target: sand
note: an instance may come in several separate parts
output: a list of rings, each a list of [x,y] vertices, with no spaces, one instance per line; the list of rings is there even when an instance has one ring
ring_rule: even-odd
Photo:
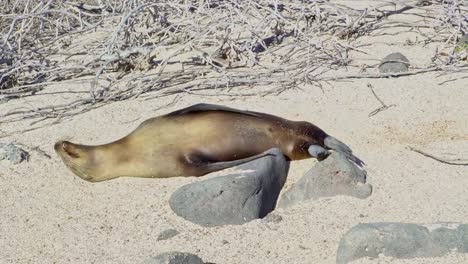
[[[361,80],[333,85],[325,88],[325,94],[315,87],[302,91],[288,91],[278,96],[261,98],[247,98],[227,101],[222,98],[204,98],[188,95],[166,109],[153,111],[156,102],[136,100],[112,104],[78,116],[72,120],[19,135],[2,138],[2,142],[13,141],[40,148],[51,155],[52,160],[33,153],[30,161],[14,166],[5,161],[0,163],[1,221],[0,220],[1,263],[139,263],[149,256],[172,250],[196,253],[206,261],[218,263],[334,263],[339,239],[353,225],[364,222],[395,221],[420,223],[439,222],[468,222],[468,167],[445,165],[409,150],[406,146],[411,145],[443,157],[468,157],[468,115],[466,82],[460,81],[438,86],[435,74],[429,74],[393,79]],[[195,178],[151,179],[123,178],[96,184],[86,182],[71,174],[52,151],[55,140],[66,138],[77,142],[97,144],[116,139],[130,132],[144,119],[199,102],[218,103],[240,108],[273,113],[290,119],[310,121],[349,144],[366,163],[370,183],[375,187],[372,196],[364,200],[348,197],[333,197],[310,202],[285,210],[274,211],[282,217],[282,221],[270,223],[258,220],[239,226],[228,226],[213,228],[202,228],[177,217],[168,207],[168,199],[173,191],[184,184],[199,180]],[[293,163],[285,189],[289,187],[314,164],[313,159]],[[367,83],[371,83],[383,101],[396,106],[371,117],[367,115],[380,105],[370,92]],[[156,241],[158,234],[168,227],[178,230],[180,234],[168,240]],[[468,256],[460,255],[444,263],[466,263]],[[1,128],[9,129],[8,123]]]
[[[333,82],[321,88],[311,86],[301,90],[289,90],[277,96],[255,97],[207,97],[185,94],[167,108],[157,108],[172,101],[174,97],[146,101],[138,99],[110,104],[60,123],[32,131],[0,138],[0,142],[17,142],[44,150],[52,159],[31,151],[31,161],[15,165],[0,161],[0,263],[140,263],[147,257],[173,250],[195,253],[208,262],[228,264],[249,263],[334,263],[340,238],[355,224],[367,222],[409,222],[413,223],[454,222],[468,223],[468,167],[447,165],[409,150],[409,145],[445,158],[468,158],[468,92],[466,78],[438,85],[454,76],[439,76],[436,72],[405,77],[380,79],[358,79],[346,82]],[[180,186],[203,178],[142,179],[123,178],[101,183],[89,183],[78,178],[68,171],[53,150],[53,143],[60,139],[89,144],[105,143],[119,138],[130,132],[143,120],[200,102],[221,104],[238,108],[271,113],[290,119],[312,122],[349,145],[359,157],[367,163],[368,180],[374,187],[373,195],[364,200],[341,196],[310,201],[286,210],[273,211],[283,219],[278,222],[256,220],[240,226],[205,228],[190,223],[176,216],[168,205],[169,196]],[[437,45],[429,45],[425,47],[405,46],[405,37],[400,35],[401,45],[388,46],[380,42],[366,49],[369,55],[351,54],[355,59],[382,58],[390,52],[403,52],[414,65],[427,65]],[[445,257],[434,259],[395,260],[387,257],[379,260],[360,260],[355,263],[468,263],[468,255],[454,253]],[[25,104],[36,105],[69,100],[71,95],[45,95],[38,99],[34,97],[14,100],[0,105],[0,112],[12,110]],[[316,163],[313,159],[293,163],[284,189],[288,188]],[[371,117],[369,113],[381,106],[369,89],[368,84],[372,85],[375,91],[386,104],[394,106]],[[28,127],[31,121],[26,120],[18,123],[0,124],[0,131],[6,132]],[[181,234],[167,240],[157,241],[158,235],[167,228],[177,229]],[[60,89],[88,91],[89,83],[64,85]],[[52,86],[47,88],[52,91],[59,87]]]

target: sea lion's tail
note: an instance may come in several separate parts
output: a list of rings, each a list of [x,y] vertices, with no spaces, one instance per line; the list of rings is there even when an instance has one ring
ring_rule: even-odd
[[[346,145],[346,144],[335,138],[331,136],[327,136],[324,140],[324,144],[327,148],[343,153],[347,158],[355,163],[359,166],[362,167],[365,163],[353,154],[351,148]]]

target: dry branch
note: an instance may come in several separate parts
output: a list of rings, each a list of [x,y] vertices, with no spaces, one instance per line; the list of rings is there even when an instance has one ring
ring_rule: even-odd
[[[451,165],[466,166],[468,166],[468,160],[463,160],[459,159],[453,160],[449,160],[438,157],[413,147],[409,146],[409,149],[422,155],[433,159],[439,162]]]
[[[72,102],[47,106],[31,107],[0,114],[0,123],[32,119],[57,121],[100,106],[106,103],[140,97],[152,98],[177,93],[194,93],[206,95],[226,95],[237,96],[262,95],[310,85],[321,85],[332,81],[359,78],[397,77],[434,71],[449,72],[454,71],[467,73],[465,53],[455,53],[456,40],[462,35],[468,33],[468,8],[457,1],[376,1],[371,8],[362,9],[336,4],[331,1],[310,1],[306,2],[265,0],[157,1],[144,0],[136,1],[103,0],[99,1],[66,1],[0,0],[0,102],[42,94],[46,85],[93,76],[89,91]],[[348,74],[331,76],[326,74],[342,68],[360,69],[350,56],[350,51],[366,53],[354,44],[359,37],[378,35],[384,30],[397,27],[420,34],[424,41],[439,40],[452,51],[445,58],[436,54],[431,65],[405,73],[381,74],[352,72]],[[257,91],[254,86],[270,86],[269,90]],[[419,21],[404,20],[405,16],[417,16]]]
[[[372,111],[368,116],[370,117],[375,115],[382,111],[383,111],[391,107],[397,106],[395,104],[387,105],[378,97],[374,90],[372,85],[369,82],[367,85],[370,89],[376,99],[380,102],[381,106],[382,107],[376,108],[378,109]]]

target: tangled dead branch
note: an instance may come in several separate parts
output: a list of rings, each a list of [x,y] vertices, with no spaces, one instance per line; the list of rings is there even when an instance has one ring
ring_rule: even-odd
[[[468,7],[456,1],[378,1],[370,8],[359,9],[326,1],[310,1],[305,3],[297,1],[254,0],[238,1],[234,0],[124,1],[111,0],[70,2],[64,1],[0,0],[0,102],[45,93],[45,87],[64,81],[86,79],[90,86],[89,91],[51,91],[66,93],[79,93],[79,97],[73,102],[24,108],[0,114],[0,122],[12,122],[32,118],[38,122],[50,119],[56,121],[100,106],[109,102],[141,97],[153,98],[176,93],[202,93],[206,95],[262,95],[302,86],[341,79],[387,77],[379,74],[353,72],[340,76],[326,74],[343,67],[360,69],[350,56],[350,52],[364,52],[354,43],[361,37],[383,34],[383,30],[393,27],[419,33],[424,42],[438,40],[444,43],[440,53],[435,54],[432,65],[407,73],[387,75],[394,76],[417,74],[430,71],[456,70],[466,73],[466,50],[457,51],[457,40],[468,33]],[[270,89],[259,91],[253,86],[266,86]],[[411,15],[421,18],[415,21],[404,18]]]

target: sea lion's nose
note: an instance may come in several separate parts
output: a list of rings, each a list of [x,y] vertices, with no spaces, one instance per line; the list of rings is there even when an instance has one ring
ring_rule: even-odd
[[[59,141],[55,143],[54,147],[55,151],[59,151],[62,146],[64,142],[63,141]]]

